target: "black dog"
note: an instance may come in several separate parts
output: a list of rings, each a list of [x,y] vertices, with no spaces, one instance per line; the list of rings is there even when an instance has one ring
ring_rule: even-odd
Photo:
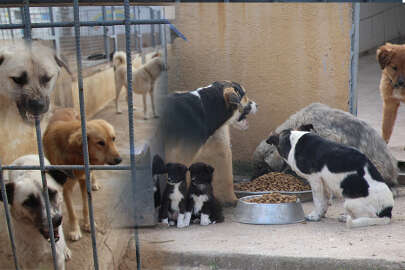
[[[200,219],[200,225],[206,225],[218,223],[224,221],[224,217],[222,212],[222,208],[220,204],[214,196],[212,186],[212,181],[214,169],[213,167],[204,163],[195,163],[190,166],[191,184],[187,200],[187,211],[185,217],[185,222],[188,227],[190,220],[194,222]]]
[[[159,155],[155,155],[153,158],[152,169],[152,176],[154,183],[154,198],[155,208],[159,208],[161,205],[161,200],[160,185],[159,176],[162,174],[166,174],[167,170],[163,160],[162,159]]]
[[[177,221],[177,227],[180,228],[184,227],[184,214],[186,210],[186,201],[187,193],[186,174],[188,169],[185,165],[178,163],[167,163],[166,166],[166,170],[168,174],[167,184],[164,191],[163,195],[161,208],[159,217],[161,222],[170,225],[174,225]]]

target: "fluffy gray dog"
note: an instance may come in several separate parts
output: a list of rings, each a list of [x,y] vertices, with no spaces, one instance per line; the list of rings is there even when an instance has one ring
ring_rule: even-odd
[[[323,104],[317,103],[313,103],[292,115],[274,131],[279,134],[282,130],[289,129],[295,129],[303,125],[312,124],[314,128],[313,132],[324,138],[356,148],[370,159],[377,168],[388,185],[393,186],[397,184],[398,170],[396,161],[390,152],[385,142],[375,129],[363,121],[344,111],[331,108]],[[260,175],[273,171],[282,171],[288,168],[278,153],[275,147],[266,143],[266,137],[256,149],[253,156],[254,174],[254,178]]]

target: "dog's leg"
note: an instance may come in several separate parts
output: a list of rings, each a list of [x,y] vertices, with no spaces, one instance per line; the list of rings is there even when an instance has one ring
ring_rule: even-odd
[[[190,224],[192,214],[194,207],[194,201],[191,196],[189,196],[187,197],[186,208],[186,212],[184,218],[184,222],[185,226],[189,226]]]
[[[153,115],[154,118],[158,118],[159,117],[156,113],[155,108],[154,93],[154,90],[152,85],[152,89],[149,93],[150,95],[151,103],[152,107]]]
[[[206,226],[212,223],[211,219],[210,221],[211,210],[208,203],[205,203],[201,210],[201,212],[200,225],[205,226]]]
[[[95,176],[94,172],[92,172],[90,173],[91,177],[92,189],[93,191],[97,191],[101,189],[101,185],[98,182],[96,177]]]
[[[186,203],[186,199],[184,198],[180,201],[179,206],[179,213],[177,219],[177,228],[181,228],[185,227],[189,225],[189,222],[187,225],[185,222]]]
[[[400,102],[393,99],[388,99],[390,100],[384,100],[383,105],[383,115],[382,132],[382,136],[384,140],[388,143],[392,133],[397,114],[398,108],[400,104]]]
[[[116,78],[115,81],[115,87],[116,95],[115,99],[116,111],[117,114],[121,114],[122,112],[119,106],[119,97],[121,90],[123,86],[122,80],[121,80],[118,78]]]
[[[159,220],[160,222],[169,226],[169,221],[168,214],[169,203],[170,203],[168,199],[166,192],[163,196],[162,204],[159,213]]]
[[[143,102],[143,106],[144,120],[147,120],[147,106],[146,93],[144,93],[143,95],[142,93]]]
[[[308,179],[308,180],[311,186],[313,196],[313,200],[315,208],[310,214],[305,217],[308,221],[320,221],[321,217],[324,216],[327,210],[328,206],[328,200],[326,196],[325,198],[325,191],[323,185],[323,181],[321,177],[317,176],[310,179]]]
[[[89,217],[89,211],[88,206],[87,193],[86,182],[84,179],[80,179],[82,180],[79,180],[80,188],[82,196],[83,215],[83,217],[84,223],[83,228],[86,232],[90,232],[91,230],[90,222]],[[96,223],[94,222],[95,227],[96,227]]]
[[[344,205],[345,209],[348,213],[346,220],[346,226],[349,228],[362,227],[376,225],[385,225],[390,223],[391,219],[388,217],[383,217],[381,218],[376,216],[376,209],[370,205],[366,205],[362,200],[358,199],[347,199]]]
[[[72,199],[73,189],[77,181],[76,179],[68,179],[64,185],[63,192],[67,210],[68,211],[69,221],[71,229],[69,233],[69,238],[74,241],[76,241],[80,239],[82,235],[81,234],[79,223],[78,219],[74,210],[73,205]]]

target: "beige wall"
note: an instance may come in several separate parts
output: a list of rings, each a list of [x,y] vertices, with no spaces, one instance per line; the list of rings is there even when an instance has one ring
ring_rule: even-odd
[[[315,101],[322,102],[341,109],[348,109],[351,12],[351,4],[307,4],[294,3],[246,4],[202,3],[198,4],[177,4],[175,25],[187,37],[188,43],[178,38],[168,50],[169,58],[169,90],[190,90],[210,83],[216,80],[231,80],[239,82],[247,89],[249,97],[257,101],[260,107],[257,115],[250,117],[250,129],[244,132],[232,130],[232,147],[234,160],[250,160],[253,152],[260,141],[273,129],[297,110]]]

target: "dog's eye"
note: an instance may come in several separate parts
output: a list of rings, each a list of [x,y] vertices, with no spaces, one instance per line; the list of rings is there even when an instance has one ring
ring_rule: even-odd
[[[50,189],[48,187],[48,190],[49,200],[52,201],[55,199],[57,192],[56,190]]]
[[[114,137],[113,137],[112,140],[114,143],[116,138]]]
[[[99,141],[98,144],[102,146],[105,146],[105,142],[103,141]]]
[[[391,68],[395,71],[399,70],[398,69],[396,66],[394,66]]]
[[[39,199],[32,194],[30,194],[27,199],[23,202],[23,206],[27,208],[35,208],[39,206],[40,204],[40,203]]]
[[[18,77],[10,77],[14,82],[15,83],[19,85],[24,85],[28,83],[28,77],[26,72],[24,72]]]
[[[44,76],[41,76],[39,80],[40,84],[44,85],[48,83],[51,79],[52,78],[47,75],[42,75]]]

